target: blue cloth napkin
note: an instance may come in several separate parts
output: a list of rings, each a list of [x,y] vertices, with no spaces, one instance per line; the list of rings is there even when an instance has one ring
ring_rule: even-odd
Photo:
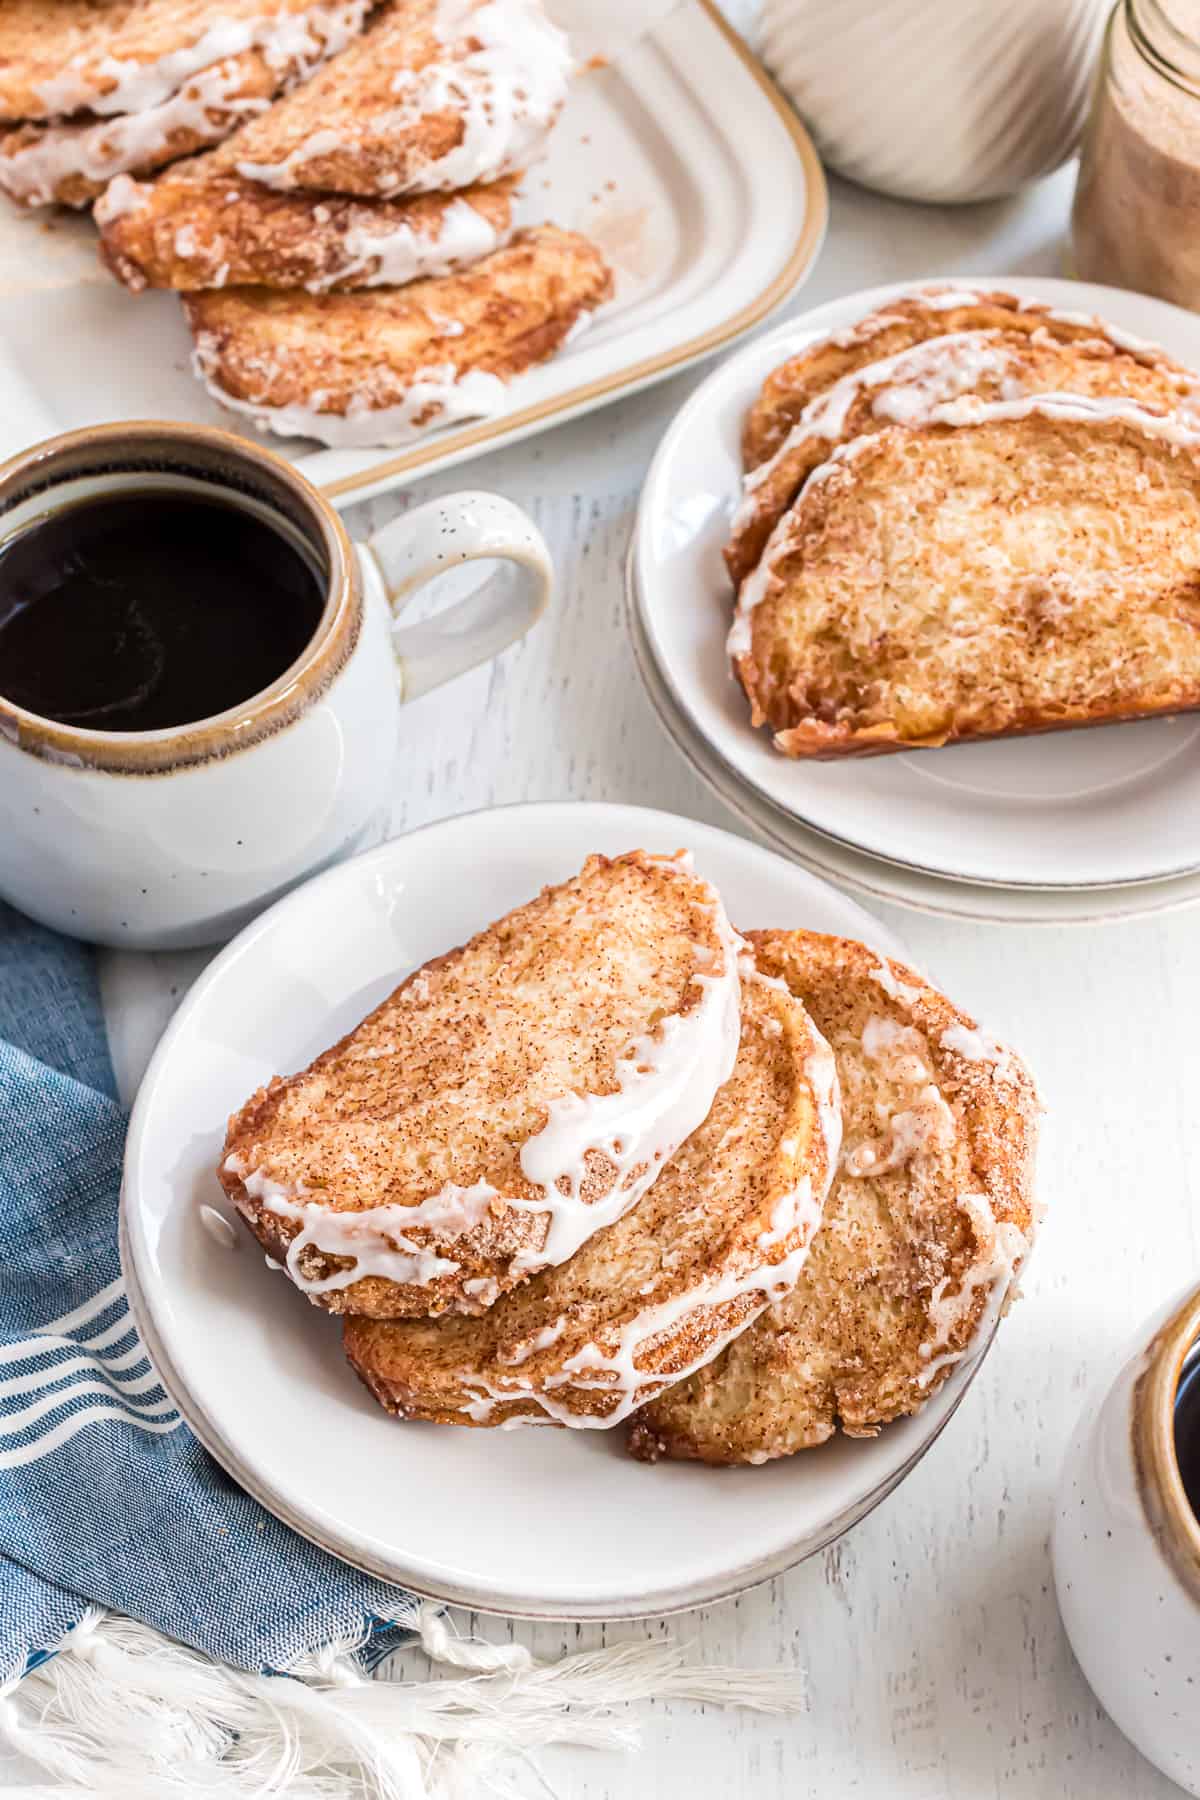
[[[118,1195],[126,1120],[116,1098],[92,952],[32,923],[0,902],[0,1684],[43,1661],[92,1602],[134,1617],[237,1668],[282,1670],[331,1642],[365,1634],[364,1661],[374,1662],[403,1635],[388,1617],[404,1608],[403,1592],[358,1573],[298,1538],[237,1487],[196,1443],[160,1383],[132,1324],[121,1281],[117,1244]]]

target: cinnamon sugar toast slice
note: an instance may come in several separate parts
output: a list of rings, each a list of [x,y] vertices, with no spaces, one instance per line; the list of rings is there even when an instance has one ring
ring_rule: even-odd
[[[200,71],[231,56],[258,49],[274,60],[286,61],[304,28],[320,29],[332,9],[311,0],[205,0],[5,0],[0,9],[0,122],[11,123],[57,119],[82,111],[103,115],[135,113],[159,105]]]
[[[836,448],[778,524],[753,575],[742,585],[728,648],[758,724],[770,726],[775,746],[789,756],[819,758],[872,754],[1150,717],[1200,707],[1200,437],[1185,420],[1146,412],[1128,400],[1064,395],[987,402],[970,395],[937,407],[923,426],[891,426]]]
[[[118,176],[97,202],[93,213],[101,232],[101,257],[112,272],[134,292],[150,287],[187,291],[244,286],[323,292],[385,286],[453,273],[504,246],[511,239],[515,177],[452,195],[430,194],[389,201],[363,201],[337,196],[276,192],[214,168],[210,154],[181,161],[148,183]]]
[[[481,1309],[541,1268],[563,1262],[595,1233],[634,1206],[681,1143],[704,1119],[736,1056],[739,1026],[738,944],[715,890],[692,870],[687,856],[656,857],[637,850],[620,858],[591,857],[580,874],[519,907],[464,945],[415,971],[361,1025],[300,1073],[268,1083],[230,1120],[220,1175],[225,1191],[265,1248],[316,1305],[382,1317]]]
[[[612,1428],[677,1376],[706,1362],[796,1280],[816,1228],[837,1149],[839,1127],[832,1057],[799,1004],[783,987],[763,980],[748,961],[743,973],[741,1035],[737,1061],[704,1122],[692,1133],[636,1208],[592,1238],[568,1261],[541,1274],[480,1317],[386,1322],[347,1317],[343,1336],[349,1361],[377,1400],[399,1417],[473,1426],[555,1423],[573,1427]]]
[[[566,38],[548,19],[538,0],[391,0],[378,13],[361,39],[284,101],[242,127],[220,147],[219,167],[276,189],[313,190],[381,199],[422,191],[452,191],[517,172],[538,155],[566,97],[573,62]]]
[[[711,1363],[661,1395],[640,1414],[631,1430],[631,1449],[643,1459],[680,1458],[716,1463],[759,1463],[825,1442],[837,1431],[868,1437],[892,1420],[918,1410],[999,1315],[1031,1244],[1037,1101],[1032,1081],[1018,1059],[979,1031],[974,1022],[918,975],[857,943],[804,932],[751,933],[757,959],[801,998],[838,1060],[844,1124],[841,1161],[820,1228],[796,1286]]]
[[[60,120],[22,122],[0,132],[0,189],[20,204],[31,207],[53,204],[82,208],[103,193],[109,181],[123,173],[147,173],[220,141],[242,122],[262,114],[274,98],[340,50],[362,29],[370,0],[331,0],[282,18],[278,37],[226,55],[199,68],[153,104],[99,116],[80,114]],[[219,20],[202,43],[217,41]],[[150,84],[133,97],[143,98],[158,89]],[[222,41],[238,41],[228,31]]]
[[[518,234],[510,244],[459,273],[391,288],[327,294],[283,293],[249,287],[184,295],[185,310],[195,339],[197,370],[218,402],[283,435],[312,436],[332,445],[382,445],[406,442],[421,431],[450,421],[497,411],[507,402],[507,381],[553,353],[611,292],[612,276],[598,249],[581,235],[545,225]]]

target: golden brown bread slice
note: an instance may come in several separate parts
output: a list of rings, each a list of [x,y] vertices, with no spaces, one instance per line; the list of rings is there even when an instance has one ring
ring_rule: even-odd
[[[758,566],[742,587],[728,646],[758,724],[770,724],[777,748],[799,758],[866,754],[1154,716],[1200,706],[1200,438],[1177,418],[1152,415],[1125,401],[1063,396],[986,403],[969,396],[934,409],[931,423],[915,428],[891,427],[837,448],[778,524]]]
[[[262,1088],[230,1121],[220,1175],[227,1194],[267,1250],[317,1305],[385,1317],[482,1308],[537,1269],[566,1260],[589,1237],[635,1204],[685,1137],[700,1124],[733,1065],[739,1036],[737,943],[715,889],[696,875],[687,856],[655,857],[638,850],[615,860],[592,856],[579,875],[518,908],[467,943],[414,973],[356,1029],[302,1072]]]
[[[277,95],[347,43],[362,27],[369,0],[339,0],[291,19],[291,28],[273,47],[248,49],[206,65],[154,106],[104,117],[84,116],[54,123],[26,123],[0,133],[0,189],[25,206],[59,204],[82,208],[102,193],[110,180],[124,172],[146,173],[219,141],[244,120],[261,114]]]
[[[539,153],[565,99],[573,62],[566,39],[547,19],[538,0],[390,0],[361,39],[293,95],[243,127],[221,147],[219,166],[275,188],[331,191],[368,197],[388,197],[415,191],[454,190],[517,172]]]
[[[185,296],[184,304],[195,339],[197,370],[220,403],[283,435],[310,436],[338,445],[402,443],[426,428],[497,411],[506,403],[506,381],[553,353],[611,292],[611,274],[598,249],[582,236],[546,224],[519,234],[505,247],[457,274],[412,283],[402,288],[315,295],[232,288]]]
[[[335,13],[345,13],[345,7],[303,0],[207,0],[5,0],[0,9],[0,122],[44,121],[85,110],[104,115],[143,111],[160,104],[201,70],[251,49],[263,50],[269,59],[286,63],[304,30],[325,32]]]
[[[775,454],[808,405],[845,376],[933,337],[984,330],[998,330],[1017,337],[1051,337],[1060,344],[1095,344],[1100,352],[1116,347],[1149,366],[1175,372],[1194,382],[1196,377],[1155,346],[1136,340],[1091,316],[1062,311],[1000,291],[981,292],[951,287],[930,287],[890,300],[850,328],[817,340],[770,374],[745,420],[742,443],[744,467],[749,471]]]
[[[741,1040],[736,1065],[703,1124],[689,1137],[636,1208],[588,1241],[575,1256],[502,1299],[483,1317],[389,1322],[347,1317],[343,1337],[350,1362],[382,1406],[401,1417],[464,1425],[553,1422],[575,1427],[613,1427],[674,1378],[704,1363],[796,1280],[817,1224],[837,1150],[839,1124],[832,1056],[800,1006],[782,986],[760,980],[751,965],[743,967]]]
[[[155,287],[194,290],[246,285],[317,292],[397,285],[416,279],[444,275],[477,261],[509,242],[515,177],[452,195],[428,194],[391,201],[365,202],[337,196],[277,192],[213,168],[211,155],[184,160],[146,184],[121,175],[110,184],[93,209],[101,234],[101,257],[114,274],[134,291]]]
[[[1044,312],[1039,330],[979,329],[933,336],[884,358],[861,365],[813,397],[773,454],[748,471],[724,556],[734,583],[739,584],[756,566],[774,527],[800,492],[808,476],[828,458],[835,446],[893,423],[919,424],[939,405],[973,393],[986,400],[1010,400],[1057,391],[1096,397],[1125,397],[1158,413],[1177,411],[1195,418],[1200,386],[1196,376],[1149,352],[1126,350],[1105,335],[1105,328],[1096,320],[1091,338],[1079,339],[1079,323]]]
[[[150,172],[173,160],[218,141],[242,119],[266,105],[279,90],[283,79],[258,51],[250,51],[204,69],[160,105],[140,113],[55,124],[25,124],[0,133],[0,188],[19,204],[32,207],[56,204],[82,209],[103,192],[110,179],[125,171]]]
[[[714,1362],[660,1396],[634,1421],[630,1446],[641,1458],[693,1458],[713,1463],[758,1463],[824,1442],[837,1429],[862,1437],[924,1404],[1005,1300],[1032,1240],[1037,1099],[1024,1067],[910,968],[884,960],[859,943],[802,932],[751,933],[759,964],[784,979],[834,1048],[841,1087],[844,1128],[842,1162],[806,1265],[793,1292],[766,1312]]]

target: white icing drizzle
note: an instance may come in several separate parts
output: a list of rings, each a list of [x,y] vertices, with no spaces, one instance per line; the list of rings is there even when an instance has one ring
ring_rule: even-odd
[[[126,172],[114,177],[94,204],[93,215],[98,225],[103,226],[145,209],[150,199],[150,190]]]
[[[920,998],[922,992],[919,988],[901,981],[896,972],[895,965],[888,959],[880,957],[870,972],[870,978],[876,982],[891,999],[903,1004],[910,1004]]]
[[[401,402],[376,408],[356,394],[343,414],[327,409],[327,396],[317,389],[306,402],[277,407],[235,398],[222,387],[215,372],[217,357],[216,342],[203,333],[197,338],[193,367],[213,398],[222,406],[283,437],[311,438],[333,448],[395,447],[407,443],[424,432],[474,418],[493,416],[503,410],[508,400],[509,386],[498,376],[474,369],[458,375],[452,363],[423,369],[415,373]]]
[[[83,127],[69,123],[40,130],[37,141],[0,155],[0,188],[27,205],[52,204],[64,182],[73,176],[99,183],[129,171],[153,166],[163,155],[175,134],[186,132],[208,145],[226,136],[237,122],[267,110],[272,100],[239,94],[245,75],[237,60],[227,59],[204,68],[182,88],[160,104]],[[322,59],[340,49],[362,28],[364,0],[340,0],[339,4],[316,8],[307,18],[322,30],[311,37],[313,56],[296,67],[293,74],[302,79]]]
[[[840,1087],[835,1056],[831,1048],[809,1019],[808,1026],[814,1043],[805,1064],[805,1072],[816,1102],[818,1126],[824,1149],[825,1187],[819,1198],[819,1205],[822,1210],[837,1169],[843,1136],[843,1122]]]
[[[431,229],[419,230],[406,222],[380,229],[371,222],[364,207],[362,220],[346,232],[342,245],[346,259],[325,275],[306,284],[311,292],[321,291],[351,278],[359,279],[364,286],[400,286],[414,279],[444,275],[477,261],[506,244],[512,236],[512,226],[501,230],[463,198],[456,197]],[[443,327],[446,335],[461,335],[465,328],[460,321],[447,320]]]
[[[236,1248],[237,1239],[234,1227],[226,1217],[209,1204],[203,1202],[198,1209],[199,1219],[206,1232],[222,1249],[231,1250]]]
[[[884,1100],[876,1103],[876,1112],[888,1135],[882,1143],[864,1140],[847,1151],[843,1159],[843,1172],[851,1178],[873,1177],[906,1166],[916,1154],[952,1147],[958,1134],[954,1114],[938,1088],[924,1055],[928,1045],[919,1030],[887,1017],[875,1015],[867,1020],[861,1039],[863,1053],[869,1060],[883,1065],[886,1080],[911,1090],[903,1104],[890,1113]]]
[[[407,133],[425,117],[447,111],[460,115],[463,128],[457,145],[438,157],[429,157],[417,168],[410,163],[382,193],[456,190],[524,168],[541,149],[565,98],[573,63],[566,36],[554,26],[534,0],[442,0],[435,27],[449,54],[419,70],[401,70],[392,84],[398,102],[392,113],[372,122],[377,132]],[[316,133],[277,163],[239,162],[239,173],[266,185],[285,188],[303,184],[304,165],[341,147],[336,128]],[[466,48],[471,39],[479,42],[479,49]]]
[[[248,1166],[236,1152],[225,1159],[224,1169],[241,1180],[248,1194],[267,1210],[300,1227],[288,1244],[286,1267],[293,1282],[309,1295],[340,1290],[370,1275],[402,1284],[424,1286],[457,1272],[461,1264],[439,1254],[433,1246],[416,1244],[407,1233],[419,1226],[444,1246],[477,1226],[487,1216],[497,1191],[482,1181],[469,1188],[449,1184],[416,1205],[391,1204],[359,1210],[335,1209],[315,1199],[301,1186],[287,1186]],[[349,1265],[318,1278],[306,1274],[302,1266],[303,1253],[311,1247],[324,1256],[347,1260]]]
[[[716,1092],[732,1074],[741,1036],[739,939],[730,924],[717,891],[705,883],[719,950],[715,968],[697,970],[691,979],[702,994],[692,1009],[660,1020],[652,1032],[633,1041],[616,1063],[616,1091],[603,1095],[566,1095],[551,1104],[545,1127],[523,1146],[520,1159],[523,1176],[542,1192],[540,1200],[513,1204],[548,1215],[548,1233],[543,1247],[518,1254],[513,1269],[521,1271],[566,1261],[593,1233],[623,1216],[648,1190],[667,1161],[707,1115]],[[590,1156],[599,1152],[618,1172],[605,1197],[587,1204],[581,1198]],[[677,859],[654,859],[659,866],[691,877],[689,863]]]
[[[200,71],[253,49],[260,50],[271,67],[280,69],[295,62],[308,65],[341,49],[362,26],[370,0],[354,0],[352,5],[313,5],[301,11],[274,12],[243,19],[218,15],[193,42],[148,61],[110,56],[88,63],[85,55],[76,58],[35,90],[51,114],[59,116],[85,110],[101,116],[138,113],[159,107]]]
[[[1011,1051],[981,1030],[958,1022],[942,1030],[939,1041],[942,1048],[972,1063],[989,1063],[995,1065],[994,1072],[997,1077],[1012,1073],[1013,1061]]]
[[[888,1122],[889,1138],[885,1149],[866,1141],[846,1154],[843,1165],[846,1174],[852,1178],[871,1177],[906,1166],[916,1154],[931,1150],[948,1148],[954,1143],[957,1130],[953,1113],[934,1083],[928,1082],[914,1093],[911,1104],[890,1115]]]
[[[916,290],[908,297],[920,300],[930,311],[950,310],[961,305],[981,304],[982,296],[976,291],[951,287],[943,290]]]
[[[541,1350],[549,1347],[561,1337],[567,1323],[565,1315],[560,1315],[558,1319],[519,1343],[513,1350],[498,1353],[498,1360],[508,1366],[518,1366],[527,1361],[530,1356]]]
[[[995,1287],[1001,1300],[1012,1284],[1016,1267],[1028,1248],[1027,1236],[1013,1221],[998,1221],[987,1194],[968,1193],[958,1196],[958,1204],[970,1219],[977,1243],[978,1258],[964,1274],[954,1292],[949,1292],[952,1277],[944,1277],[933,1291],[928,1311],[931,1334],[918,1348],[924,1365],[917,1379],[920,1387],[926,1387],[938,1372],[962,1359],[971,1345],[955,1351],[944,1349],[954,1332],[969,1312],[980,1287]]]
[[[1099,316],[1067,309],[1041,308],[1036,300],[1026,298],[1019,301],[1021,311],[1043,310],[1048,319],[1071,325],[1092,328],[1099,339],[1108,339],[1118,347],[1139,358],[1160,359],[1164,354],[1160,346],[1124,330]]]

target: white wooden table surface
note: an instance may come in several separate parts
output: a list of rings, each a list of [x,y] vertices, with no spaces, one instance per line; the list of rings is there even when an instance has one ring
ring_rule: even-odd
[[[482,1621],[486,1634],[514,1636],[538,1653],[673,1632],[693,1642],[695,1657],[747,1665],[797,1660],[809,1673],[808,1714],[783,1723],[680,1705],[649,1709],[641,1754],[549,1753],[542,1767],[562,1800],[637,1800],[693,1793],[829,1800],[855,1795],[901,1800],[1163,1800],[1179,1791],[1141,1760],[1100,1712],[1072,1661],[1055,1609],[1047,1545],[1053,1488],[1064,1443],[1092,1374],[1149,1309],[1200,1265],[1197,1000],[1200,996],[1200,912],[1114,928],[979,928],[881,908],[919,961],[1029,1059],[1048,1105],[1040,1183],[1050,1211],[1022,1302],[952,1425],[900,1491],[826,1554],[734,1602],[668,1622],[568,1629]],[[393,820],[397,832],[461,810],[533,798],[614,799],[652,804],[736,830],[736,823],[687,770],[663,735],[640,688],[622,619],[622,563],[642,474],[667,419],[706,371],[701,370],[349,516],[360,532],[417,500],[464,485],[497,488],[534,512],[558,561],[559,592],[550,618],[495,665],[413,705],[406,717]],[[944,273],[1060,273],[1070,172],[1018,201],[940,212],[893,203],[834,183],[829,241],[793,312],[874,282]],[[103,970],[114,1052],[126,1093],[203,957],[110,955]],[[599,1505],[591,1530],[621,1530]]]

